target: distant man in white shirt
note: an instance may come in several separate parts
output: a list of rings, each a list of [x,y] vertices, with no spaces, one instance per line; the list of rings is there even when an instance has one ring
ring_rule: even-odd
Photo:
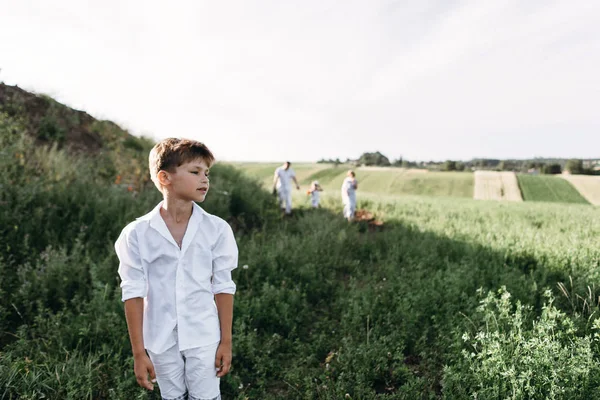
[[[273,184],[273,191],[277,190],[280,207],[285,214],[287,215],[291,214],[292,206],[292,196],[291,181],[293,180],[298,191],[300,188],[296,178],[295,173],[291,167],[291,163],[287,161],[275,170]]]
[[[220,399],[220,378],[229,372],[232,358],[232,330],[233,296],[237,288],[231,277],[231,271],[237,267],[238,251],[232,230],[224,220],[208,213],[195,203],[204,201],[209,188],[209,169],[214,161],[213,155],[204,144],[192,140],[169,138],[161,141],[150,151],[149,164],[152,180],[163,195],[163,200],[148,214],[127,225],[116,242],[115,249],[120,262],[118,271],[121,279],[122,295],[134,360],[134,372],[139,385],[152,391],[157,380],[163,399]]]

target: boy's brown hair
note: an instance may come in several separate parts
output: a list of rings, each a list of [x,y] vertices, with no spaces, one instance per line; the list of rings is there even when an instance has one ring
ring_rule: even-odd
[[[168,138],[162,140],[155,145],[150,152],[149,157],[149,167],[151,178],[159,190],[162,190],[157,180],[158,172],[162,170],[172,172],[178,167],[189,162],[200,159],[204,160],[209,167],[213,164],[215,160],[214,156],[204,143],[195,140],[174,138]]]

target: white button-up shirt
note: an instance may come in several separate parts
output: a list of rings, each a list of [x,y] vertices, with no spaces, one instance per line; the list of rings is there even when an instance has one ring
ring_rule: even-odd
[[[291,181],[294,176],[295,178],[295,173],[291,167],[286,170],[282,167],[278,167],[275,171],[275,176],[279,177],[278,182],[277,180],[276,186],[277,190],[287,192],[291,190]]]
[[[120,275],[123,301],[137,297],[144,298],[143,333],[145,348],[154,353],[162,353],[176,343],[173,331],[177,326],[177,338],[180,350],[210,345],[220,341],[220,327],[214,295],[218,293],[235,294],[236,286],[231,277],[231,271],[237,267],[238,251],[232,230],[224,220],[208,213],[195,203],[180,250],[160,214],[161,202],[154,210],[126,226],[115,243],[115,249],[120,262],[118,271]]]

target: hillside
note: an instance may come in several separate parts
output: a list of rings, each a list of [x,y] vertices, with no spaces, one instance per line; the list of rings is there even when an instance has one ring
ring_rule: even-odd
[[[20,121],[26,132],[40,144],[46,144],[57,143],[60,148],[94,153],[107,148],[114,148],[118,143],[128,147],[134,147],[140,149],[149,142],[133,136],[113,122],[97,120],[85,112],[73,109],[60,103],[48,96],[31,93],[16,86],[11,86],[0,83],[0,112],[11,118]]]
[[[116,180],[137,189],[149,182],[148,175],[145,171],[147,160],[147,153],[153,145],[153,141],[147,138],[134,136],[111,121],[97,120],[85,112],[73,109],[47,96],[28,92],[16,86],[11,86],[0,83],[0,123],[10,127],[13,137],[3,136],[3,142],[9,143],[15,141],[22,135],[38,147],[44,146],[53,147],[58,150],[64,149],[72,154],[81,154],[93,157],[98,164],[97,169],[99,174],[108,179]]]

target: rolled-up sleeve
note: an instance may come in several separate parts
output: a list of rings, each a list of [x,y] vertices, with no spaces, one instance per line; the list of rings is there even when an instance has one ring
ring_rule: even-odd
[[[230,294],[235,294],[236,290],[236,286],[232,279],[231,271],[237,267],[238,261],[238,249],[232,229],[227,223],[223,221],[223,227],[215,245],[212,250],[213,258],[213,264],[212,290],[213,294],[225,293]]]
[[[147,294],[147,285],[145,273],[141,261],[138,244],[137,235],[135,230],[125,228],[115,243],[115,250],[119,260],[119,265],[118,272],[121,279],[122,297],[123,302],[132,298],[144,298]]]

